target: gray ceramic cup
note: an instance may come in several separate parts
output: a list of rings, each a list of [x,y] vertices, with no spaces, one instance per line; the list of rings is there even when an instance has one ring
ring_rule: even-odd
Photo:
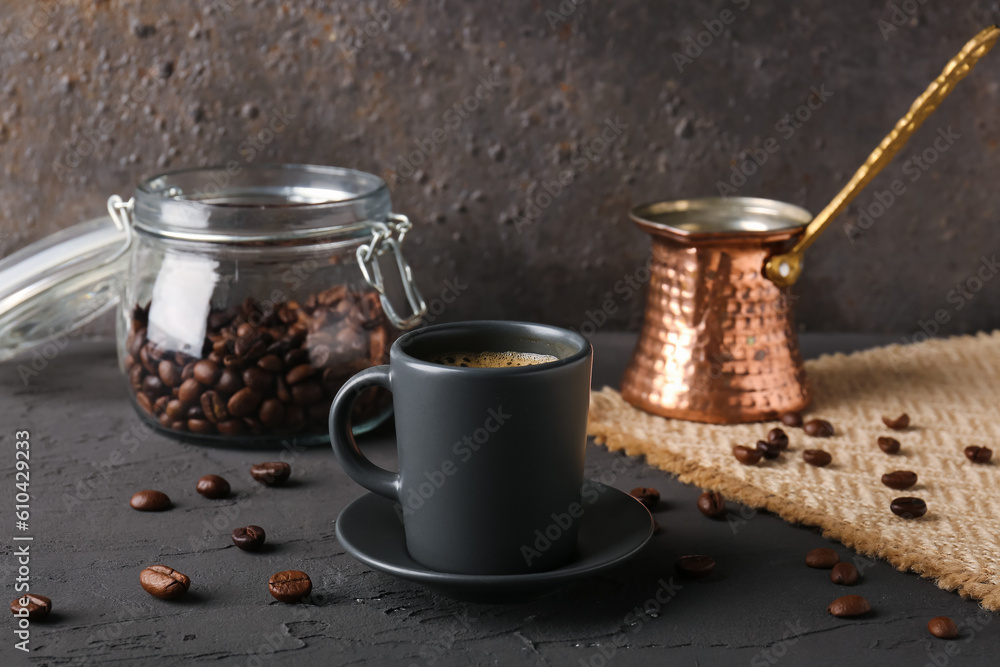
[[[364,487],[395,502],[411,557],[425,567],[443,572],[470,574],[517,574],[550,570],[569,563],[575,555],[584,463],[593,348],[583,335],[548,325],[500,321],[477,321],[433,326],[403,334],[391,347],[389,365],[369,368],[352,377],[340,390],[331,407],[330,431],[333,450],[347,474]],[[357,394],[372,386],[388,388],[393,393],[399,473],[385,471],[362,455],[350,431],[350,412]],[[496,368],[451,367],[426,360],[437,353],[484,351],[517,351],[556,356],[557,361],[531,366]]]

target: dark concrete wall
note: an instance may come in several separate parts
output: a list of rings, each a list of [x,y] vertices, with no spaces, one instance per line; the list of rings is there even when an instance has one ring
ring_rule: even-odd
[[[101,210],[109,193],[127,193],[138,180],[164,170],[232,161],[307,162],[351,166],[394,178],[395,206],[419,224],[407,249],[428,300],[439,298],[448,281],[468,286],[439,319],[520,318],[578,326],[611,295],[610,328],[635,328],[641,313],[641,301],[613,288],[642,265],[649,241],[626,220],[628,208],[643,201],[716,194],[732,169],[773,137],[777,148],[736,193],[787,200],[819,211],[962,43],[1000,16],[996,1],[907,0],[912,17],[892,2],[804,0],[602,1],[414,2],[179,1],[61,0],[0,4],[0,222],[2,255]],[[849,211],[810,251],[795,305],[805,329],[912,333],[939,310],[949,319],[941,334],[1000,326],[1000,280],[971,283],[969,298],[953,291],[1000,249],[1000,52],[988,57]],[[288,127],[252,153],[244,143],[262,131],[276,113],[288,114]],[[843,228],[872,206],[878,218],[853,242]],[[903,193],[882,213],[875,195],[898,179]],[[780,121],[811,99],[816,108],[799,128]],[[574,169],[574,181],[549,199],[543,185]],[[608,123],[624,125],[606,146],[594,142]],[[516,225],[532,202],[542,203],[532,224]],[[456,116],[455,104],[471,106],[481,82],[479,108]],[[936,161],[924,171],[911,160],[925,152]],[[952,144],[934,143],[950,127]]]

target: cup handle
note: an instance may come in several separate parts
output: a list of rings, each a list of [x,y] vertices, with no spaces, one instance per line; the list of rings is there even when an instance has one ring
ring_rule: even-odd
[[[350,425],[350,417],[355,400],[363,390],[375,386],[391,390],[390,370],[387,364],[366,369],[354,375],[341,387],[332,404],[329,419],[330,439],[333,450],[344,471],[357,483],[373,492],[395,501],[399,502],[400,475],[375,465],[361,452],[353,436]]]

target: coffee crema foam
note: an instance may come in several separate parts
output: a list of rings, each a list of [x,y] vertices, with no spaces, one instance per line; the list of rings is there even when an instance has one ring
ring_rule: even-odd
[[[427,360],[439,364],[456,367],[485,368],[495,368],[518,367],[537,365],[558,361],[557,357],[551,355],[509,351],[500,352],[488,351],[481,352],[463,352],[445,353],[427,356]]]

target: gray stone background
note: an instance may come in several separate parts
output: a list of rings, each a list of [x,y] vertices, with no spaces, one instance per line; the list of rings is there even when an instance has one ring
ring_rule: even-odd
[[[761,0],[637,1],[398,2],[57,0],[0,4],[0,256],[102,210],[109,193],[127,193],[142,178],[171,169],[228,162],[303,162],[351,166],[383,175],[393,183],[395,206],[420,224],[407,249],[425,294],[432,300],[451,282],[469,286],[441,318],[519,318],[579,327],[610,292],[617,307],[606,328],[635,329],[641,317],[641,300],[613,293],[614,285],[642,265],[649,241],[626,220],[629,208],[644,201],[718,194],[718,185],[771,137],[779,147],[735,193],[788,200],[818,212],[964,41],[1000,17],[998,2]],[[1000,52],[986,58],[894,162],[810,251],[796,306],[803,329],[893,333],[908,337],[940,309],[949,317],[941,335],[1000,326],[1000,280],[977,282],[983,261],[1000,248],[1000,113]],[[573,182],[552,198],[542,193],[565,169],[574,171]],[[904,190],[883,211],[876,196],[898,179]],[[866,210],[874,223],[854,240],[844,231]],[[811,100],[808,120],[793,127],[782,120]],[[625,125],[606,145],[595,141],[608,121]],[[273,135],[261,134],[277,113],[288,117],[287,127]],[[933,142],[951,127],[953,143]],[[935,159],[923,169],[912,159]]]

